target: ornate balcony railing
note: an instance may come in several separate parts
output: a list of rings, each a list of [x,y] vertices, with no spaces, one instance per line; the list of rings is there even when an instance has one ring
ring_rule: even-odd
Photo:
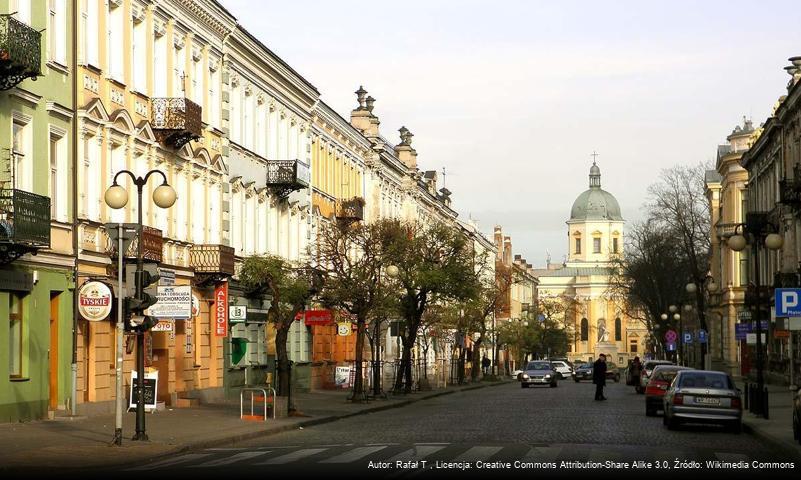
[[[801,207],[801,165],[796,164],[793,168],[794,173],[793,178],[785,178],[779,181],[779,194],[780,198],[779,203],[787,205],[796,208]]]
[[[735,235],[737,227],[738,227],[742,224],[734,223],[716,223],[717,236],[721,239],[725,240]]]
[[[299,160],[268,160],[266,183],[267,187],[274,191],[276,195],[282,198],[286,196],[293,191],[309,187],[310,183],[310,171],[309,166]]]
[[[365,202],[363,198],[359,197],[355,197],[345,200],[340,200],[337,202],[336,215],[337,219],[348,221],[362,221],[364,218],[364,208]]]
[[[142,242],[143,250],[142,254],[145,262],[156,263],[161,263],[163,259],[163,236],[161,230],[144,225],[143,228]],[[127,249],[124,255],[124,260],[128,262],[135,261],[137,257],[137,253],[139,239],[134,237]],[[108,241],[108,252],[112,259],[117,259],[117,247],[115,242]]]
[[[223,245],[207,244],[195,245],[190,248],[190,265],[194,269],[196,274],[230,276],[234,275],[235,265],[235,251],[233,247]]]
[[[0,90],[7,90],[15,86],[27,78],[35,79],[41,75],[41,33],[7,14],[0,16]]]
[[[190,141],[200,138],[202,134],[202,110],[199,105],[186,98],[181,97],[169,98],[151,98],[151,121],[152,127],[159,141],[168,146],[179,149]]]
[[[8,263],[27,253],[35,253],[40,249],[50,247],[50,219],[50,198],[25,191],[16,189],[0,189],[0,264]]]

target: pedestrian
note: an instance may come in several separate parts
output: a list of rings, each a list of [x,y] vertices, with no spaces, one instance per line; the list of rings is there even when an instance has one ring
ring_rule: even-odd
[[[491,362],[487,356],[486,357],[486,353],[483,357],[481,365],[482,365],[483,374],[487,376],[488,372]]]
[[[593,382],[596,386],[595,401],[606,400],[603,394],[603,390],[605,383],[607,367],[605,354],[600,354],[598,360],[595,361],[593,365]]]
[[[630,379],[631,385],[639,385],[640,377],[641,376],[642,364],[638,356],[636,356],[631,363],[630,368]]]

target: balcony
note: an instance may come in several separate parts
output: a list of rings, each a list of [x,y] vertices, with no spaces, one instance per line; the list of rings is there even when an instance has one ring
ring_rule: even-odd
[[[280,198],[285,198],[293,191],[309,187],[310,183],[310,168],[299,160],[269,160],[267,166],[267,174],[266,185]]]
[[[0,90],[7,90],[14,87],[27,78],[35,79],[41,75],[41,33],[7,14],[0,16]]]
[[[197,284],[206,284],[214,281],[218,281],[231,276],[235,273],[235,252],[234,248],[224,245],[204,244],[200,245],[196,244],[191,247],[190,252],[190,264],[195,272]]]
[[[189,142],[200,138],[202,134],[202,110],[200,106],[186,98],[180,97],[173,98],[152,98],[151,103],[151,122],[154,132],[161,143],[175,149],[179,149]]]
[[[734,236],[737,229],[741,224],[735,223],[719,223],[715,225],[717,233],[718,238],[722,240],[726,240],[731,237]],[[738,233],[742,233],[741,231]]]
[[[153,263],[161,263],[163,259],[163,238],[161,230],[147,226],[143,226],[142,244],[143,250],[142,254],[144,262]],[[127,262],[133,262],[137,260],[138,238],[134,237],[125,252],[124,259]],[[112,259],[117,259],[117,252],[116,243],[109,241],[108,248],[108,252]]]
[[[354,197],[349,199],[337,201],[336,216],[337,219],[345,221],[362,221],[364,218],[364,208],[365,202],[363,198],[359,197]]]
[[[43,196],[17,189],[0,189],[0,264],[9,263],[27,253],[36,253],[39,249],[50,248],[50,220],[51,202],[49,197]]]

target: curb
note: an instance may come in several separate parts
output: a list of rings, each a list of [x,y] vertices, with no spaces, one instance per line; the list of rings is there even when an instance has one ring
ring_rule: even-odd
[[[749,422],[747,420],[742,422],[743,430],[746,433],[762,440],[772,445],[776,449],[782,451],[783,454],[787,454],[791,458],[801,461],[801,450],[794,444],[778,438],[770,434],[765,433],[762,429],[755,427]]]
[[[312,419],[289,425],[284,425],[266,430],[257,431],[213,439],[201,440],[194,442],[182,444],[147,460],[153,460],[189,451],[236,443],[307,427],[330,423],[357,416],[403,407],[422,401],[447,395],[490,387],[504,385],[513,381],[496,382],[431,393],[417,398],[405,400],[390,404],[367,408],[354,412],[338,415],[331,415]],[[117,470],[140,465],[145,459],[141,459],[128,463],[112,465]],[[111,465],[90,467],[92,469],[108,469]]]

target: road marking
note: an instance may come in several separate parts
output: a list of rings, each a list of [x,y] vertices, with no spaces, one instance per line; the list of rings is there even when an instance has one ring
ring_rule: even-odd
[[[454,459],[455,462],[464,461],[487,460],[493,455],[499,452],[504,447],[488,447],[478,446],[471,448]]]
[[[520,460],[524,462],[542,462],[555,461],[562,449],[561,447],[532,447],[526,455]]]
[[[248,452],[244,452],[233,455],[229,457],[213,460],[196,465],[192,465],[191,468],[213,467],[235,463],[244,460],[246,460],[270,453],[270,451],[252,451]]]
[[[127,470],[151,470],[175,465],[187,462],[201,459],[213,455],[211,454],[186,454],[181,456],[142,466],[129,469]]]
[[[421,460],[434,453],[445,448],[445,446],[439,446],[430,445],[426,446],[418,446],[400,453],[385,461],[393,464],[397,461],[406,461]]]
[[[308,449],[303,449],[280,456],[261,463],[257,463],[256,465],[269,465],[284,464],[299,460],[319,453],[328,449],[326,448],[312,448]]]
[[[318,463],[349,463],[360,459],[366,456],[384,449],[388,447],[385,446],[375,446],[371,447],[359,447],[342,454],[329,458]]]
[[[208,448],[204,450],[207,451],[218,451],[222,452],[229,451],[239,451],[248,450],[245,448]]]
[[[750,457],[746,454],[723,452],[715,452],[714,454],[719,460],[724,461],[730,462],[749,461]]]

